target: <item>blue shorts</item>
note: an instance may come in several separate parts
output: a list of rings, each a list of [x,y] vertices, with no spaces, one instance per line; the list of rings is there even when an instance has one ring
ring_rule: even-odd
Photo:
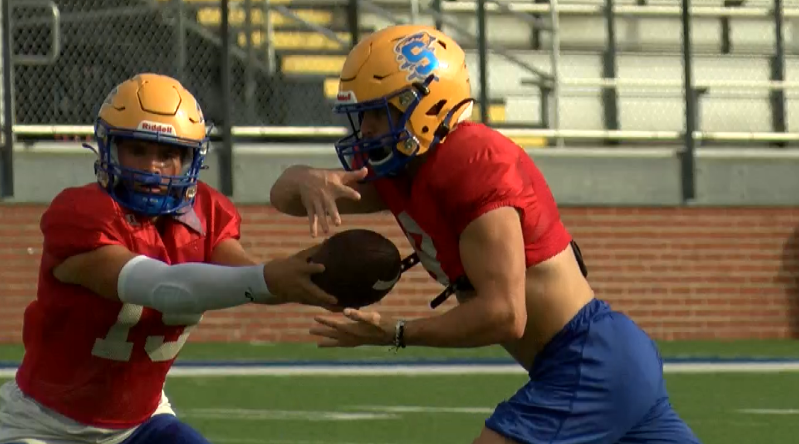
[[[153,416],[144,423],[140,425],[132,435],[125,440],[122,444],[211,444],[200,433],[171,414],[159,414]]]
[[[530,372],[530,381],[511,398],[499,404],[485,426],[499,434],[522,444],[634,444],[641,443],[674,444],[700,444],[699,440],[671,407],[663,378],[662,361],[654,342],[627,315],[612,311],[607,303],[595,299],[585,306],[539,353]]]

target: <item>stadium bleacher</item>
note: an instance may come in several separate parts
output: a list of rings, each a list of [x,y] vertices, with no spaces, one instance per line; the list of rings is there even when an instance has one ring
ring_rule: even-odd
[[[338,72],[346,56],[351,39],[346,0],[282,0],[266,1],[231,1],[229,19],[235,51],[231,53],[233,125],[262,126],[334,126],[340,124],[329,111]],[[209,104],[208,114],[219,120],[217,79],[220,68],[219,30],[221,14],[217,0],[184,0],[182,8],[186,23],[184,67],[170,70],[169,64],[177,60],[173,40],[177,27],[169,12],[175,1],[146,2],[155,13],[130,16],[128,28],[121,27],[96,33],[102,40],[85,33],[85,23],[72,19],[62,25],[66,55],[53,66],[21,66],[19,78],[49,79],[40,84],[19,84],[20,124],[79,124],[91,120],[93,103],[103,99],[71,85],[79,70],[88,71],[105,85],[141,69],[157,69],[178,75]],[[769,18],[754,9],[768,4],[762,1],[745,3],[752,13],[736,11],[734,25],[725,42],[721,32],[724,14],[712,9],[725,7],[722,0],[695,0],[694,5],[704,11],[694,18],[695,82],[732,82],[733,86],[711,85],[701,97],[699,120],[703,131],[771,132],[770,91],[767,87],[737,87],[734,82],[767,82],[771,75],[773,31],[765,25]],[[616,89],[619,130],[677,134],[684,126],[679,8],[672,2],[649,0],[644,6],[633,0],[618,0],[617,4],[615,73],[620,82],[663,82],[659,85],[622,85]],[[529,66],[543,72],[552,72],[551,35],[529,25],[529,16],[488,8],[489,48],[505,48],[518,62],[490,53],[488,83],[490,123],[495,126],[526,129],[550,128],[555,102],[550,99],[548,120],[541,114],[545,104]],[[606,93],[611,88],[595,83],[605,76],[606,23],[601,13],[605,0],[568,0],[560,2],[560,45],[559,60],[561,84],[558,108],[559,128],[568,131],[606,131]],[[460,0],[443,2],[444,29],[465,47],[477,97],[479,81],[474,2]],[[391,23],[387,16],[400,21],[410,19],[410,4],[404,0],[369,0],[359,13],[360,37]],[[127,38],[135,38],[142,46],[141,58],[120,58]],[[799,64],[795,63],[796,39],[785,36],[789,58],[785,68],[788,79]],[[515,2],[514,8],[538,8],[529,14],[547,20],[546,3]],[[428,1],[423,0],[417,22],[433,24]],[[789,125],[799,117],[795,101],[786,101]],[[524,140],[525,147],[546,146],[544,138]],[[55,102],[60,105],[46,110],[35,104]],[[479,120],[480,110],[476,106],[473,117]],[[376,13],[372,7],[382,8],[387,14]],[[91,2],[74,0],[75,5]],[[785,7],[797,5],[792,0]]]
[[[330,101],[334,100],[338,85],[337,76],[345,60],[351,39],[351,34],[344,25],[340,10],[335,12],[335,3],[318,2],[315,7],[305,2],[280,1],[296,16],[292,17],[273,10],[268,13],[269,23],[272,29],[270,43],[276,54],[281,74],[288,77],[320,82],[324,97]],[[229,12],[229,21],[234,33],[236,43],[242,48],[247,48],[248,42],[255,50],[264,50],[266,46],[266,21],[262,2],[253,1],[249,19],[251,28],[250,41],[247,41],[247,14],[241,1]],[[219,29],[221,14],[218,4],[198,0],[193,2],[195,6],[194,16],[198,23],[211,29]],[[490,122],[494,125],[501,125],[506,122],[507,112],[505,98],[497,97],[490,101],[488,113]],[[539,137],[518,138],[518,143],[527,147],[544,146],[546,141]],[[311,24],[333,31],[340,42],[310,28]],[[474,104],[472,120],[480,120],[480,105]],[[366,26],[359,31],[362,38],[374,30],[376,26]]]

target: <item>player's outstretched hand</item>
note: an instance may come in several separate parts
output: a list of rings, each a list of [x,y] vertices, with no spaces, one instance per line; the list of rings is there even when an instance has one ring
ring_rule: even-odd
[[[313,319],[318,323],[309,330],[310,334],[319,337],[317,344],[320,347],[355,347],[365,345],[393,345],[394,337],[395,320],[376,312],[362,311],[346,307],[343,312],[344,317],[317,316]]]
[[[310,280],[313,275],[324,271],[324,266],[308,260],[321,245],[317,245],[308,249],[299,252],[289,257],[272,260],[264,265],[264,278],[273,297],[264,304],[273,305],[288,303],[296,303],[323,307],[333,311],[337,311],[337,299],[324,291]]]
[[[365,167],[358,170],[349,172],[341,170],[313,169],[307,170],[307,179],[300,182],[299,190],[301,199],[307,213],[311,235],[316,238],[319,224],[324,233],[329,233],[329,227],[328,216],[335,226],[341,225],[341,218],[337,207],[336,200],[342,198],[354,200],[360,200],[361,196],[352,186],[356,182],[365,178],[369,172]]]

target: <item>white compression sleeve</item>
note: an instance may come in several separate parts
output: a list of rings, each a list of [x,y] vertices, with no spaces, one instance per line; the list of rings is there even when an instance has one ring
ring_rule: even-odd
[[[232,267],[201,263],[187,263],[171,265],[142,255],[134,258],[125,264],[119,274],[117,286],[118,294],[121,301],[153,308],[164,313],[202,313],[209,310],[221,309],[242,305],[249,302],[264,302],[272,297],[265,282],[263,274],[263,265],[240,267]]]

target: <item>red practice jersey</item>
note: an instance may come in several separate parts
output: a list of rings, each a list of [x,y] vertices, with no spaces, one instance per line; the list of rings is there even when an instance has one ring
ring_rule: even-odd
[[[167,373],[194,326],[200,321],[202,314],[165,315],[153,309],[103,298],[80,286],[63,284],[53,277],[52,269],[66,258],[109,245],[121,245],[138,254],[142,254],[169,264],[209,261],[212,250],[224,239],[239,239],[241,218],[233,204],[225,197],[205,184],[200,182],[193,210],[158,222],[163,225],[160,231],[151,220],[138,218],[121,207],[96,184],[63,190],[52,202],[42,217],[40,225],[44,238],[37,297],[27,308],[24,315],[23,337],[25,356],[16,376],[16,383],[24,393],[43,405],[71,419],[90,426],[117,429],[133,427],[147,420],[157,408]]]
[[[562,251],[569,245],[571,238],[560,219],[556,203],[543,176],[525,151],[500,133],[481,124],[464,122],[430,153],[411,182],[402,177],[378,179],[374,183],[381,197],[393,213],[427,271],[445,287],[464,275],[459,249],[459,236],[473,220],[494,209],[505,206],[515,207],[520,213],[525,245],[527,266],[535,265]]]

